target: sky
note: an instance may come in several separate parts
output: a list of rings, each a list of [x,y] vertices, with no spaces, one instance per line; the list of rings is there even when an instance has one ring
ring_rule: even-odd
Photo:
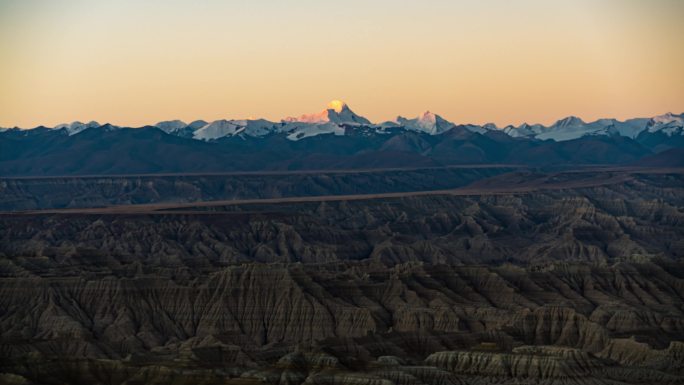
[[[274,120],[322,110],[331,99],[345,100],[354,111],[376,122],[394,119],[398,115],[413,117],[429,109],[456,123],[496,124],[549,123],[571,114],[587,120],[609,117],[621,119],[684,112],[684,0],[351,0],[116,0],[0,0],[0,127],[52,126],[64,122],[93,120],[127,126],[140,126],[174,118],[182,120],[261,117]]]

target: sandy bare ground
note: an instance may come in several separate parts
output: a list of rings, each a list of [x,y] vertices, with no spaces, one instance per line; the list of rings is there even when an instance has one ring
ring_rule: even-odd
[[[0,212],[0,215],[78,214],[208,214],[229,214],[224,212],[205,211],[201,208],[235,205],[274,204],[288,204],[292,203],[386,199],[420,196],[450,195],[455,196],[522,194],[542,191],[587,188],[624,183],[634,179],[637,174],[656,174],[671,173],[684,174],[684,168],[661,168],[615,167],[593,167],[565,171],[545,173],[523,170],[500,175],[477,181],[467,186],[455,189],[371,194],[308,196],[277,198],[226,200],[191,202],[172,202],[132,205],[123,205],[93,208],[55,209]]]

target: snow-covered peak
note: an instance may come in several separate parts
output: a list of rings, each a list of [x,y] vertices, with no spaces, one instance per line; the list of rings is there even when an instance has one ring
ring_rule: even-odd
[[[156,127],[163,131],[167,133],[169,133],[181,130],[188,126],[186,123],[180,120],[172,120],[168,121],[165,121],[159,122],[154,126]]]
[[[440,116],[429,111],[426,112],[414,119],[409,119],[399,116],[395,119],[398,125],[410,130],[427,133],[431,135],[435,135],[440,134],[448,130],[454,126],[454,124],[444,119]]]
[[[671,113],[667,113],[665,114],[653,117],[652,120],[655,123],[662,124],[666,124],[670,123],[675,122],[681,123],[683,119],[684,114],[678,115]]]
[[[543,131],[533,136],[541,140],[546,140],[551,139],[555,141],[564,141],[577,139],[588,134],[594,133],[597,129],[584,124],[577,123],[573,124],[568,123],[559,125],[555,124],[547,128],[541,129]],[[605,127],[599,127],[599,129],[603,129]]]
[[[66,123],[55,126],[54,129],[65,129],[69,136],[76,134],[86,129],[94,127],[98,127],[101,125],[95,121],[91,121],[87,123],[83,123],[79,121],[75,121],[71,123]]]
[[[605,127],[618,124],[621,123],[615,119],[609,118],[603,118],[595,121],[593,124]]]
[[[327,106],[327,108],[332,110],[339,114],[340,113],[344,110],[348,110],[349,109],[348,105],[344,102],[340,100],[332,100],[334,101],[329,102]]]
[[[585,123],[583,120],[578,117],[574,116],[571,116],[567,117],[557,121],[552,127],[561,128],[584,125]]]
[[[279,131],[279,125],[273,122],[263,119],[246,119],[244,120],[236,120],[235,122],[241,126],[245,127],[245,134],[251,136],[255,137],[259,137],[267,135]]]
[[[640,132],[644,131],[646,128],[650,119],[646,118],[636,118],[632,119],[629,119],[625,121],[620,121],[613,119],[600,119],[599,122],[612,121],[612,125],[615,129],[619,135],[631,138],[636,138]]]
[[[362,135],[366,133],[389,134],[405,130],[440,136],[454,127],[453,123],[432,112],[428,111],[412,119],[399,116],[393,121],[375,124],[353,112],[345,101],[333,100],[321,112],[286,118],[277,123],[262,119],[225,119],[209,122],[197,120],[188,124],[180,120],[159,121],[155,126],[167,133],[187,138],[211,140],[229,136],[248,137],[261,137],[273,134],[281,134],[292,141],[324,134],[345,135],[349,134]],[[621,121],[614,119],[599,119],[588,123],[575,116],[563,118],[548,126],[524,123],[516,127],[511,125],[500,129],[494,124],[476,125],[468,124],[458,126],[469,131],[484,134],[491,131],[499,130],[513,137],[520,137],[543,140],[566,141],[588,136],[618,135],[635,139],[642,134],[653,133],[671,135],[684,135],[684,114],[668,113],[650,118],[638,118]],[[97,127],[101,130],[119,129],[120,127],[99,124],[94,121],[88,123],[76,122],[55,126],[64,134],[73,135],[89,128]]]
[[[193,134],[193,138],[197,139],[208,140],[217,139],[222,137],[234,135],[245,128],[230,120],[216,120],[195,131]]]
[[[540,124],[534,124],[522,123],[520,126],[516,127],[512,125],[507,126],[502,130],[511,137],[534,137],[544,132],[547,128]]]
[[[193,132],[193,139],[210,140],[242,134],[249,136],[256,137],[267,135],[276,131],[278,126],[274,123],[263,119],[253,120],[244,119],[242,120],[217,120],[207,124]]]
[[[419,123],[422,124],[426,125],[433,126],[437,123],[438,120],[443,120],[442,118],[435,114],[429,111],[425,111],[424,113],[417,118]]]
[[[587,136],[613,135],[618,131],[615,125],[616,121],[611,119],[602,119],[591,123],[587,123],[575,116],[570,116],[563,119],[559,120],[551,126],[543,128],[535,137],[542,140],[551,139],[555,141],[563,141],[572,140]]]
[[[337,136],[343,136],[346,131],[344,127],[332,122],[324,122],[315,124],[303,122],[292,122],[284,124],[282,131],[286,132],[287,136],[287,139],[294,141],[323,134],[333,134]]]
[[[324,123],[329,122],[327,110],[314,114],[304,114],[298,117],[287,117],[282,120],[285,123],[308,123],[312,124],[319,123]]]
[[[645,129],[649,119],[639,118],[631,119],[624,121],[619,121],[615,119],[601,119],[588,123],[577,117],[571,116],[560,120],[548,127],[539,124],[531,125],[524,123],[518,127],[508,126],[503,129],[504,132],[513,137],[526,137],[544,140],[550,139],[556,141],[564,141],[577,139],[586,136],[596,136],[619,135],[631,138],[635,138],[639,133]]]
[[[339,100],[333,100],[328,104],[326,109],[318,113],[301,115],[300,117],[290,117],[283,119],[283,122],[290,123],[303,123],[318,124],[325,123],[348,124],[358,124],[369,125],[370,121],[363,117],[358,115],[351,110],[346,103]]]
[[[345,102],[338,100],[333,100],[328,104],[326,109],[318,113],[301,115],[300,117],[289,117],[282,120],[282,125],[279,127],[278,132],[284,132],[289,140],[298,140],[309,137],[325,134],[344,135],[347,126],[362,126],[371,125],[369,120],[353,112]]]
[[[654,117],[648,122],[647,127],[648,132],[654,133],[657,132],[661,132],[669,136],[676,135],[684,135],[684,114],[677,115],[670,113],[665,114]]]

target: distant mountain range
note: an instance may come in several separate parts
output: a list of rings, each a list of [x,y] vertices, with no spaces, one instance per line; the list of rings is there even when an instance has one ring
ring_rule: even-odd
[[[499,128],[494,125],[457,125],[429,111],[414,119],[398,117],[393,121],[374,123],[352,111],[343,101],[333,101],[322,112],[283,119],[279,122],[257,119],[203,121],[199,120],[189,123],[173,120],[139,128],[128,128],[94,122],[62,124],[53,128],[41,127],[26,130],[16,129],[0,129],[0,176],[179,172],[203,172],[404,167],[417,167],[483,163],[544,165],[637,163],[645,157],[652,163],[681,164],[681,151],[670,152],[668,156],[658,158],[658,153],[672,149],[684,148],[684,115],[667,114],[651,118],[640,118],[623,121],[603,119],[587,123],[576,117],[565,118],[549,126],[524,124]]]

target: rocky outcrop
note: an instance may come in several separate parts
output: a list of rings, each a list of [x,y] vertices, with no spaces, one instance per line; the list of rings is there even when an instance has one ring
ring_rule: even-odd
[[[0,214],[0,256],[5,255],[0,264],[0,270],[12,275],[30,271],[64,269],[87,264],[96,269],[137,269],[133,264],[140,263],[142,268],[160,270],[186,268],[195,271],[208,271],[241,262],[289,262],[318,263],[366,259],[388,266],[411,262],[458,264],[498,264],[507,263],[543,266],[550,261],[582,261],[599,265],[622,261],[644,262],[655,258],[676,259],[684,255],[684,214],[681,209],[684,205],[684,179],[680,176],[663,175],[632,182],[639,185],[616,184],[610,186],[518,194],[467,196],[437,195],[379,199],[266,203],[186,208],[190,213],[167,211],[146,213],[106,214],[89,213],[51,214]],[[591,293],[592,287],[582,287],[582,277],[567,284],[563,291],[572,297],[577,289]],[[634,299],[653,301],[648,291],[642,289]],[[628,274],[618,279],[621,285],[632,285]]]
[[[443,369],[460,376],[467,378],[466,382],[476,384],[492,383],[513,384],[521,383],[542,384],[596,384],[655,383],[672,384],[681,383],[682,378],[654,370],[635,371],[631,368],[614,366],[611,362],[602,360],[590,354],[574,349],[543,346],[522,346],[509,353],[475,352],[471,351],[450,351],[434,353],[425,360],[427,364]]]
[[[268,383],[287,385],[316,384],[485,384],[489,383],[608,384],[682,383],[684,374],[684,290],[682,185],[677,177],[660,174],[609,186],[480,196],[433,195],[375,199],[203,206],[191,209],[130,213],[32,213],[0,215],[0,382],[15,384]]]
[[[654,349],[646,343],[637,342],[632,338],[628,339],[615,339],[611,341],[599,355],[606,358],[611,359],[627,366],[655,368],[676,373],[684,374],[684,342],[678,341],[672,341],[666,349]]]
[[[425,360],[427,364],[450,371],[452,373],[500,378],[518,378],[539,380],[562,379],[573,379],[576,384],[578,379],[591,376],[592,372],[599,370],[605,365],[588,354],[577,350],[564,348],[553,348],[537,346],[517,348],[511,353],[471,352],[440,352],[432,354]]]
[[[379,367],[415,366],[428,357],[424,365],[479,377],[480,370],[505,377],[550,379],[571,376],[595,377],[594,368],[604,367],[603,358],[616,365],[675,375],[681,371],[681,344],[674,342],[664,351],[658,341],[676,341],[682,330],[664,322],[631,332],[634,338],[653,342],[629,342],[614,331],[612,317],[596,317],[609,305],[630,314],[637,311],[657,319],[683,320],[680,299],[681,279],[653,263],[639,265],[623,263],[602,267],[549,265],[545,271],[519,268],[406,264],[388,268],[365,261],[320,265],[244,264],[205,275],[187,276],[187,271],[165,279],[142,273],[133,277],[87,274],[76,277],[37,276],[0,279],[0,334],[0,354],[7,359],[68,356],[77,359],[121,360],[139,364],[174,357],[188,363],[246,368],[240,374],[284,384],[299,381],[341,381],[339,375],[328,372],[361,367],[369,374],[375,361]],[[585,285],[595,288],[570,301],[565,293],[569,271],[579,270]],[[659,287],[660,303],[633,303],[636,294],[653,284]],[[263,373],[264,364],[290,374],[279,373],[277,381]],[[618,279],[628,273],[635,284],[624,288]],[[457,350],[448,359],[434,352]],[[402,374],[393,380],[412,382]],[[589,302],[606,297],[605,304]]]

